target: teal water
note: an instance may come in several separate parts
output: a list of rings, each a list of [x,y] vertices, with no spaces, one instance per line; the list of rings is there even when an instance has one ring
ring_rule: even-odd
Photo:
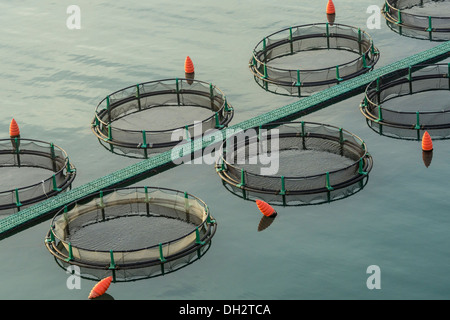
[[[448,188],[450,148],[447,140],[434,141],[433,160],[428,168],[423,164],[420,142],[394,139],[379,135],[368,127],[358,107],[362,98],[361,94],[306,116],[301,120],[325,123],[345,128],[365,141],[375,162],[365,189],[344,199],[319,205],[277,208],[278,216],[269,227],[261,232],[257,231],[261,215],[253,202],[244,200],[225,190],[213,167],[205,164],[184,164],[137,183],[188,191],[206,202],[219,225],[211,247],[201,259],[182,269],[167,275],[138,281],[112,284],[107,292],[115,299],[196,299],[448,299],[450,295],[449,211],[450,201]],[[2,95],[0,125],[6,138],[12,116],[18,122],[22,137],[53,142],[65,150],[79,172],[72,186],[76,187],[140,160],[111,154],[100,145],[89,128],[97,103],[111,92],[140,82],[184,76],[184,59],[188,54],[194,62],[196,79],[213,83],[224,92],[235,111],[234,124],[293,102],[297,99],[262,91],[253,79],[247,65],[253,48],[262,37],[289,26],[326,21],[325,11],[326,1],[205,1],[128,1],[124,3],[79,0],[75,3],[81,8],[81,30],[69,30],[66,26],[68,2],[26,0],[1,3],[0,64],[2,72],[0,83]],[[68,274],[59,268],[44,246],[44,238],[51,221],[44,222],[0,241],[0,299],[56,299],[85,300],[95,282],[83,279],[80,289],[69,290],[66,285]],[[432,47],[438,43],[399,36],[389,29],[381,17],[381,29],[368,30],[381,54],[379,67]],[[373,1],[336,0],[336,22],[366,28],[367,8]],[[370,265],[380,266],[381,289],[369,290],[366,284],[369,275],[366,271]]]

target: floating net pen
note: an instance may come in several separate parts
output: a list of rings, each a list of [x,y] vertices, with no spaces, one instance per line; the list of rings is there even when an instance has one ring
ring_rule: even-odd
[[[77,267],[79,272],[79,276],[84,279],[97,281],[112,275],[114,278],[114,282],[125,282],[141,280],[153,278],[166,275],[183,269],[193,264],[204,256],[210,249],[212,245],[212,241],[210,241],[201,247],[171,260],[166,260],[163,264],[157,265],[147,265],[132,269],[130,268],[125,269],[93,268],[92,267],[78,264]],[[73,270],[74,266],[68,261],[54,257],[57,266],[65,272]]]
[[[372,82],[367,86],[364,98],[360,106],[360,110],[367,120],[369,127],[383,135],[408,139],[419,139],[426,129],[432,137],[444,139],[449,137],[450,131],[450,106],[447,101],[450,94],[450,64],[434,64],[432,65],[420,65],[399,70],[406,76],[393,80],[384,80],[380,78]],[[433,95],[433,99],[424,99],[423,104],[419,105],[418,98],[427,93]],[[437,93],[442,93],[440,104]],[[404,101],[405,98],[410,98],[410,101]]]
[[[208,207],[203,201],[188,193],[169,189],[145,187],[136,187],[101,191],[66,206],[55,215],[51,222],[51,228],[46,237],[45,243],[47,248],[54,257],[67,263],[89,269],[106,271],[115,277],[119,276],[116,271],[132,273],[136,270],[156,266],[162,268],[183,257],[197,253],[210,242],[216,230],[215,220],[211,217]]]
[[[372,39],[369,34],[358,28],[340,24],[318,23],[291,27],[278,31],[262,39],[255,47],[249,63],[250,69],[254,76],[257,83],[266,90],[276,92],[281,88],[288,91],[290,95],[303,96],[339,83],[367,72],[373,68],[379,59],[379,52],[375,47]],[[290,60],[283,64],[288,67],[278,67],[281,61],[291,59],[296,55],[305,52],[318,52],[335,49],[337,55],[346,52],[356,56],[341,64],[328,65],[322,68],[313,68],[317,61],[300,62]]]
[[[290,122],[267,125],[255,128],[251,131],[236,134],[225,141],[222,146],[215,165],[217,173],[224,182],[238,188],[257,193],[263,193],[284,196],[313,194],[327,192],[337,189],[346,187],[364,178],[372,168],[372,158],[368,152],[366,144],[358,137],[344,129],[329,125],[310,122]]]
[[[10,214],[19,211],[23,208],[53,196],[71,187],[71,185],[76,175],[75,167],[70,162],[68,157],[65,151],[52,143],[32,139],[14,138],[9,139],[0,139],[0,167],[4,173],[2,175],[2,184],[14,182],[18,185],[12,188],[8,187],[0,191],[0,214]],[[44,171],[47,177],[34,183],[27,185],[21,185],[21,179],[29,178],[20,174],[22,170],[29,176],[31,171],[40,170]],[[10,177],[7,172],[11,170],[15,170],[15,177]]]
[[[319,205],[329,203],[347,198],[363,190],[367,184],[369,179],[369,175],[365,175],[363,178],[355,182],[350,182],[346,185],[343,185],[339,188],[327,189],[322,192],[297,194],[267,193],[244,189],[233,184],[229,184],[224,181],[222,181],[224,188],[235,196],[243,200],[252,201],[259,199],[264,201],[272,205],[277,206],[289,207],[292,206],[302,206]]]
[[[92,124],[92,130],[98,138],[114,147],[121,147],[125,149],[139,149],[145,151],[150,148],[161,148],[173,146],[183,141],[188,141],[202,136],[207,129],[221,129],[229,124],[234,114],[233,109],[220,89],[212,84],[192,79],[166,79],[138,84],[120,90],[109,95],[98,104]]]
[[[394,31],[410,37],[427,39],[435,41],[445,41],[450,40],[450,1],[420,0],[386,0],[382,10],[384,16],[389,27]]]

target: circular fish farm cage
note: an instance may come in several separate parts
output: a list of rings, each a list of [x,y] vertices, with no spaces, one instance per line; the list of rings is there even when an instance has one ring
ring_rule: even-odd
[[[0,190],[0,213],[1,215],[14,213],[24,208],[55,195],[71,187],[71,185],[76,175],[76,171],[74,166],[70,162],[66,152],[55,144],[38,140],[18,138],[11,138],[9,139],[0,139],[0,167],[2,170],[2,190]],[[30,182],[30,181],[25,182],[22,180],[33,180],[33,177],[40,180]],[[20,178],[16,178],[19,174]]]
[[[361,29],[341,24],[318,23],[291,27],[278,31],[262,39],[255,47],[249,63],[249,67],[257,83],[266,90],[277,93],[280,87],[291,95],[306,96],[310,94],[367,72],[373,68],[379,59],[379,52],[376,48],[370,35]],[[318,62],[317,56],[322,53],[329,54],[330,50],[336,51],[335,59],[346,54],[344,61],[339,64],[331,64],[327,62],[325,66],[317,66]],[[299,58],[307,53],[311,54],[310,61],[303,61]],[[317,68],[310,68],[316,64]]]
[[[191,260],[193,256],[199,256],[208,246],[216,230],[217,224],[210,214],[208,207],[203,201],[188,193],[170,189],[146,187],[126,188],[102,191],[86,197],[66,206],[55,215],[51,222],[51,228],[46,236],[45,243],[47,248],[54,257],[64,263],[81,267],[93,276],[100,273],[102,277],[107,273],[117,279],[128,279],[146,275],[157,267],[162,273],[173,268],[182,261]]]
[[[366,145],[359,137],[341,128],[325,124],[301,121],[303,122],[274,123],[238,133],[232,136],[223,143],[216,164],[216,170],[223,182],[237,188],[254,193],[289,197],[295,195],[311,195],[330,192],[342,188],[348,187],[365,178],[371,170],[373,162]]]
[[[394,31],[402,35],[417,38],[428,39],[434,41],[446,41],[450,40],[450,1],[446,0],[441,1],[429,0],[385,0],[382,12],[389,27]]]
[[[375,131],[383,135],[399,138],[419,140],[425,130],[434,138],[445,139],[450,136],[450,105],[448,104],[450,92],[450,64],[434,64],[432,65],[420,65],[399,70],[406,76],[393,80],[384,80],[380,78],[370,83],[366,89],[364,98],[360,106],[360,110],[367,120],[368,125]],[[433,99],[429,100],[432,93]]]
[[[224,188],[235,196],[243,200],[251,201],[255,201],[258,199],[262,200],[272,205],[277,206],[289,207],[300,206],[318,205],[322,204],[329,203],[347,198],[363,190],[369,181],[369,175],[365,175],[363,178],[347,186],[336,189],[327,189],[326,191],[307,194],[283,194],[267,193],[247,190],[238,186],[222,181]]]
[[[123,153],[136,153],[145,157],[150,149],[165,148],[200,137],[209,129],[221,129],[227,126],[233,117],[234,111],[223,92],[213,84],[193,79],[181,79],[175,78],[142,83],[119,90],[109,95],[98,104],[91,128],[101,143],[107,143],[111,149],[118,149]]]

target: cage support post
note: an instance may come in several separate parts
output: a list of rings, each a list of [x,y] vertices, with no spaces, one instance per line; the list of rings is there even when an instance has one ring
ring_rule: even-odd
[[[360,56],[362,54],[361,43],[362,38],[361,35],[361,30],[362,29],[358,28],[358,46]]]
[[[195,230],[196,236],[196,244],[203,246],[206,243],[203,241],[201,241],[200,236],[200,234],[197,226]]]
[[[266,38],[263,38],[263,45],[264,61],[264,65],[266,62]]]
[[[339,71],[339,65],[336,65],[336,78],[338,83],[339,83],[343,80],[340,76]]]
[[[145,197],[146,209],[146,213],[148,217],[150,213],[149,206],[149,200],[148,187],[146,186],[144,186]]]
[[[66,169],[67,173],[71,173],[76,171],[72,169],[69,159],[69,157],[66,157],[67,165],[66,164]]]
[[[69,222],[67,215],[68,209],[67,205],[65,205],[63,210],[63,214],[66,224],[67,222],[66,228],[67,234],[70,235]]]
[[[359,162],[359,166],[358,173],[362,175],[367,175],[368,173],[363,170],[363,158],[360,158]]]
[[[285,177],[283,176],[281,176],[281,189],[279,193],[280,195],[284,195],[286,194],[285,183]]]
[[[55,191],[59,192],[63,189],[59,188],[58,188],[55,175],[52,175],[52,179],[53,191]]]
[[[408,70],[408,74],[407,78],[409,82],[409,86],[410,94],[414,93],[412,91],[412,66],[409,66]]]
[[[402,24],[402,14],[400,9],[398,9],[397,12],[398,18],[398,22],[397,20],[396,24]]]
[[[176,86],[177,102],[178,106],[180,106],[180,102],[179,89],[179,80],[180,79],[176,78]]]
[[[211,110],[214,110],[214,99],[215,99],[213,86],[211,82],[209,85],[210,96],[210,100]]]
[[[330,45],[329,36],[330,36],[329,31],[329,24],[327,21],[326,26],[326,31],[327,45],[327,49],[330,49]]]
[[[341,128],[339,128],[339,141],[341,145],[343,144],[345,140],[343,136],[343,129]]]
[[[267,79],[268,76],[267,71],[267,67],[266,63],[263,63],[263,70],[264,72],[263,79]],[[267,84],[267,81],[266,82]]]
[[[226,112],[230,112],[232,109],[231,110],[228,104],[227,99],[228,98],[224,97],[224,109]]]
[[[55,155],[54,145],[52,142],[50,145],[51,155],[52,165],[52,169],[55,173],[56,171],[56,164],[55,160],[56,156]]]
[[[164,263],[166,260],[164,257],[163,253],[162,244],[163,243],[159,243],[159,250],[160,256],[159,260]]]
[[[380,84],[381,80],[379,76],[376,81],[376,86],[377,100],[378,105],[380,102]]]
[[[140,147],[144,149],[144,156],[147,160],[148,156],[147,146],[148,148],[148,146],[146,138],[146,131],[144,130],[142,130],[142,136],[143,142]]]
[[[191,141],[191,137],[189,131],[189,126],[187,125],[186,124],[185,129],[186,141]],[[217,120],[216,121],[217,123]]]
[[[447,77],[448,79],[449,91],[450,89],[450,63],[448,63]]]
[[[295,85],[298,89],[298,96],[301,97],[301,87],[300,74],[300,70],[297,70],[297,80],[295,84]]]
[[[222,128],[225,126],[220,124],[219,115],[217,111],[214,116],[215,118],[215,128],[217,129]]]
[[[328,191],[331,191],[335,188],[331,187],[330,183],[329,172],[326,172],[326,187]]]
[[[235,186],[237,186],[237,187],[241,188],[245,186],[245,173],[244,169],[241,169],[241,182]]]
[[[69,242],[68,245],[68,251],[69,255],[68,258],[65,259],[66,262],[69,262],[73,260],[73,254],[71,242]]]
[[[109,141],[112,140],[112,131],[111,126],[109,123],[107,126],[107,134],[108,134],[107,138],[102,139],[105,141]]]
[[[306,150],[305,138],[306,134],[305,129],[305,125],[304,121],[301,121],[301,132],[302,142],[302,146],[303,150]]]
[[[367,66],[366,55],[365,53],[364,53],[360,56],[362,56],[363,66],[363,68],[368,69],[372,67],[368,65]]]
[[[50,237],[45,240],[47,243],[51,243],[55,242],[55,238],[52,230],[51,229],[49,233],[50,235]],[[51,228],[52,229],[54,228],[54,225],[52,225]]]
[[[112,270],[110,269],[115,269],[116,267],[116,263],[115,265],[113,250],[110,250],[110,262],[109,269]]]
[[[420,113],[418,110],[416,113],[416,124],[414,128],[417,130],[419,130],[421,128],[420,123]]]
[[[432,17],[430,16],[428,16],[428,28],[425,30],[428,31],[430,33],[431,33],[433,29],[432,26]],[[431,35],[430,36],[431,38]]]
[[[372,39],[371,41],[371,51],[372,55],[378,54],[379,52],[375,50],[374,44]]]
[[[382,105],[378,105],[378,119],[375,120],[375,122],[378,122],[376,123],[383,121],[382,112]]]
[[[292,27],[290,27],[289,30],[289,35],[290,49],[290,53],[293,54],[293,42]]]
[[[187,192],[184,192],[184,203],[186,214],[186,218],[187,222],[190,222],[190,213],[189,211],[191,206],[189,202],[189,196]]]
[[[22,205],[19,199],[19,193],[17,187],[15,190],[16,206],[18,207],[22,206]]]
[[[112,122],[111,121],[111,113],[110,102],[110,98],[109,94],[106,98],[106,105],[108,116],[108,123]]]
[[[19,167],[21,166],[20,156],[19,141],[17,137],[14,138],[14,142],[15,146],[14,147],[17,158],[17,162]]]
[[[209,213],[209,211],[207,208],[208,214],[206,220],[208,224],[215,224],[216,222],[216,220],[215,219],[211,219],[211,217]]]
[[[344,154],[344,144],[345,140],[343,136],[343,129],[341,128],[339,128],[339,137],[340,149],[339,147],[340,151],[340,155],[343,156]]]
[[[99,204],[101,209],[102,219],[104,222],[105,220],[105,212],[104,208],[105,206],[103,200],[103,192],[104,191],[100,190],[99,195],[100,204]]]
[[[141,111],[141,107],[140,94],[139,84],[136,84],[136,98],[138,102],[138,110]]]

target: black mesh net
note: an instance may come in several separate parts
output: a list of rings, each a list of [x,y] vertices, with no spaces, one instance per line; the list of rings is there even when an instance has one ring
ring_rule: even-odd
[[[249,65],[257,83],[266,90],[274,92],[286,91],[291,95],[308,95],[364,73],[373,68],[379,58],[379,52],[374,46],[372,39],[366,32],[354,27],[340,24],[319,23],[292,27],[281,30],[266,37],[258,43],[254,49]],[[322,53],[326,53],[328,58],[323,66],[318,65],[319,61],[316,57]],[[344,60],[337,61],[340,56]]]
[[[191,79],[167,79],[144,83],[122,89],[108,96],[99,103],[92,124],[92,130],[102,143],[106,143],[113,152],[125,154],[131,153],[138,157],[147,157],[150,149],[161,149],[173,146],[181,142],[200,137],[209,129],[221,129],[227,126],[232,119],[234,112],[223,93],[215,86],[209,83]]]
[[[292,195],[321,193],[345,187],[362,179],[367,175],[372,166],[372,157],[368,154],[366,145],[360,138],[345,130],[330,125],[308,122],[289,122],[259,127],[235,135],[225,141],[221,149],[221,154],[216,161],[216,170],[223,181],[231,185],[247,191],[279,195]]]
[[[20,139],[0,139],[0,167],[2,171],[2,178],[0,181],[0,215],[6,215],[11,214],[38,202],[55,195],[71,187],[72,182],[76,175],[75,167],[71,164],[65,151],[52,143],[37,140],[18,138]],[[31,181],[34,177],[38,180]]]
[[[427,39],[435,41],[445,41],[450,40],[450,1],[446,0],[386,0],[383,9],[383,14],[389,27],[394,31],[406,36],[417,38]]]
[[[400,70],[406,76],[393,80],[386,80],[380,78],[367,85],[365,96],[360,107],[362,114],[367,118],[369,126],[383,134],[414,139],[421,137],[420,131],[427,130],[433,138],[448,138],[450,131],[450,104],[448,103],[450,95],[450,64],[434,64],[432,65],[420,65]],[[430,95],[434,97],[430,104]]]
[[[215,232],[216,226],[215,222],[210,215],[208,207],[199,199],[187,193],[169,189],[141,187],[110,190],[94,194],[69,205],[55,215],[52,221],[50,230],[46,239],[46,245],[50,252],[59,260],[63,261],[89,269],[111,270],[124,270],[150,268],[146,271],[136,271],[136,274],[145,274],[156,265],[160,265],[172,261],[177,261],[184,256],[196,253],[210,241]]]

